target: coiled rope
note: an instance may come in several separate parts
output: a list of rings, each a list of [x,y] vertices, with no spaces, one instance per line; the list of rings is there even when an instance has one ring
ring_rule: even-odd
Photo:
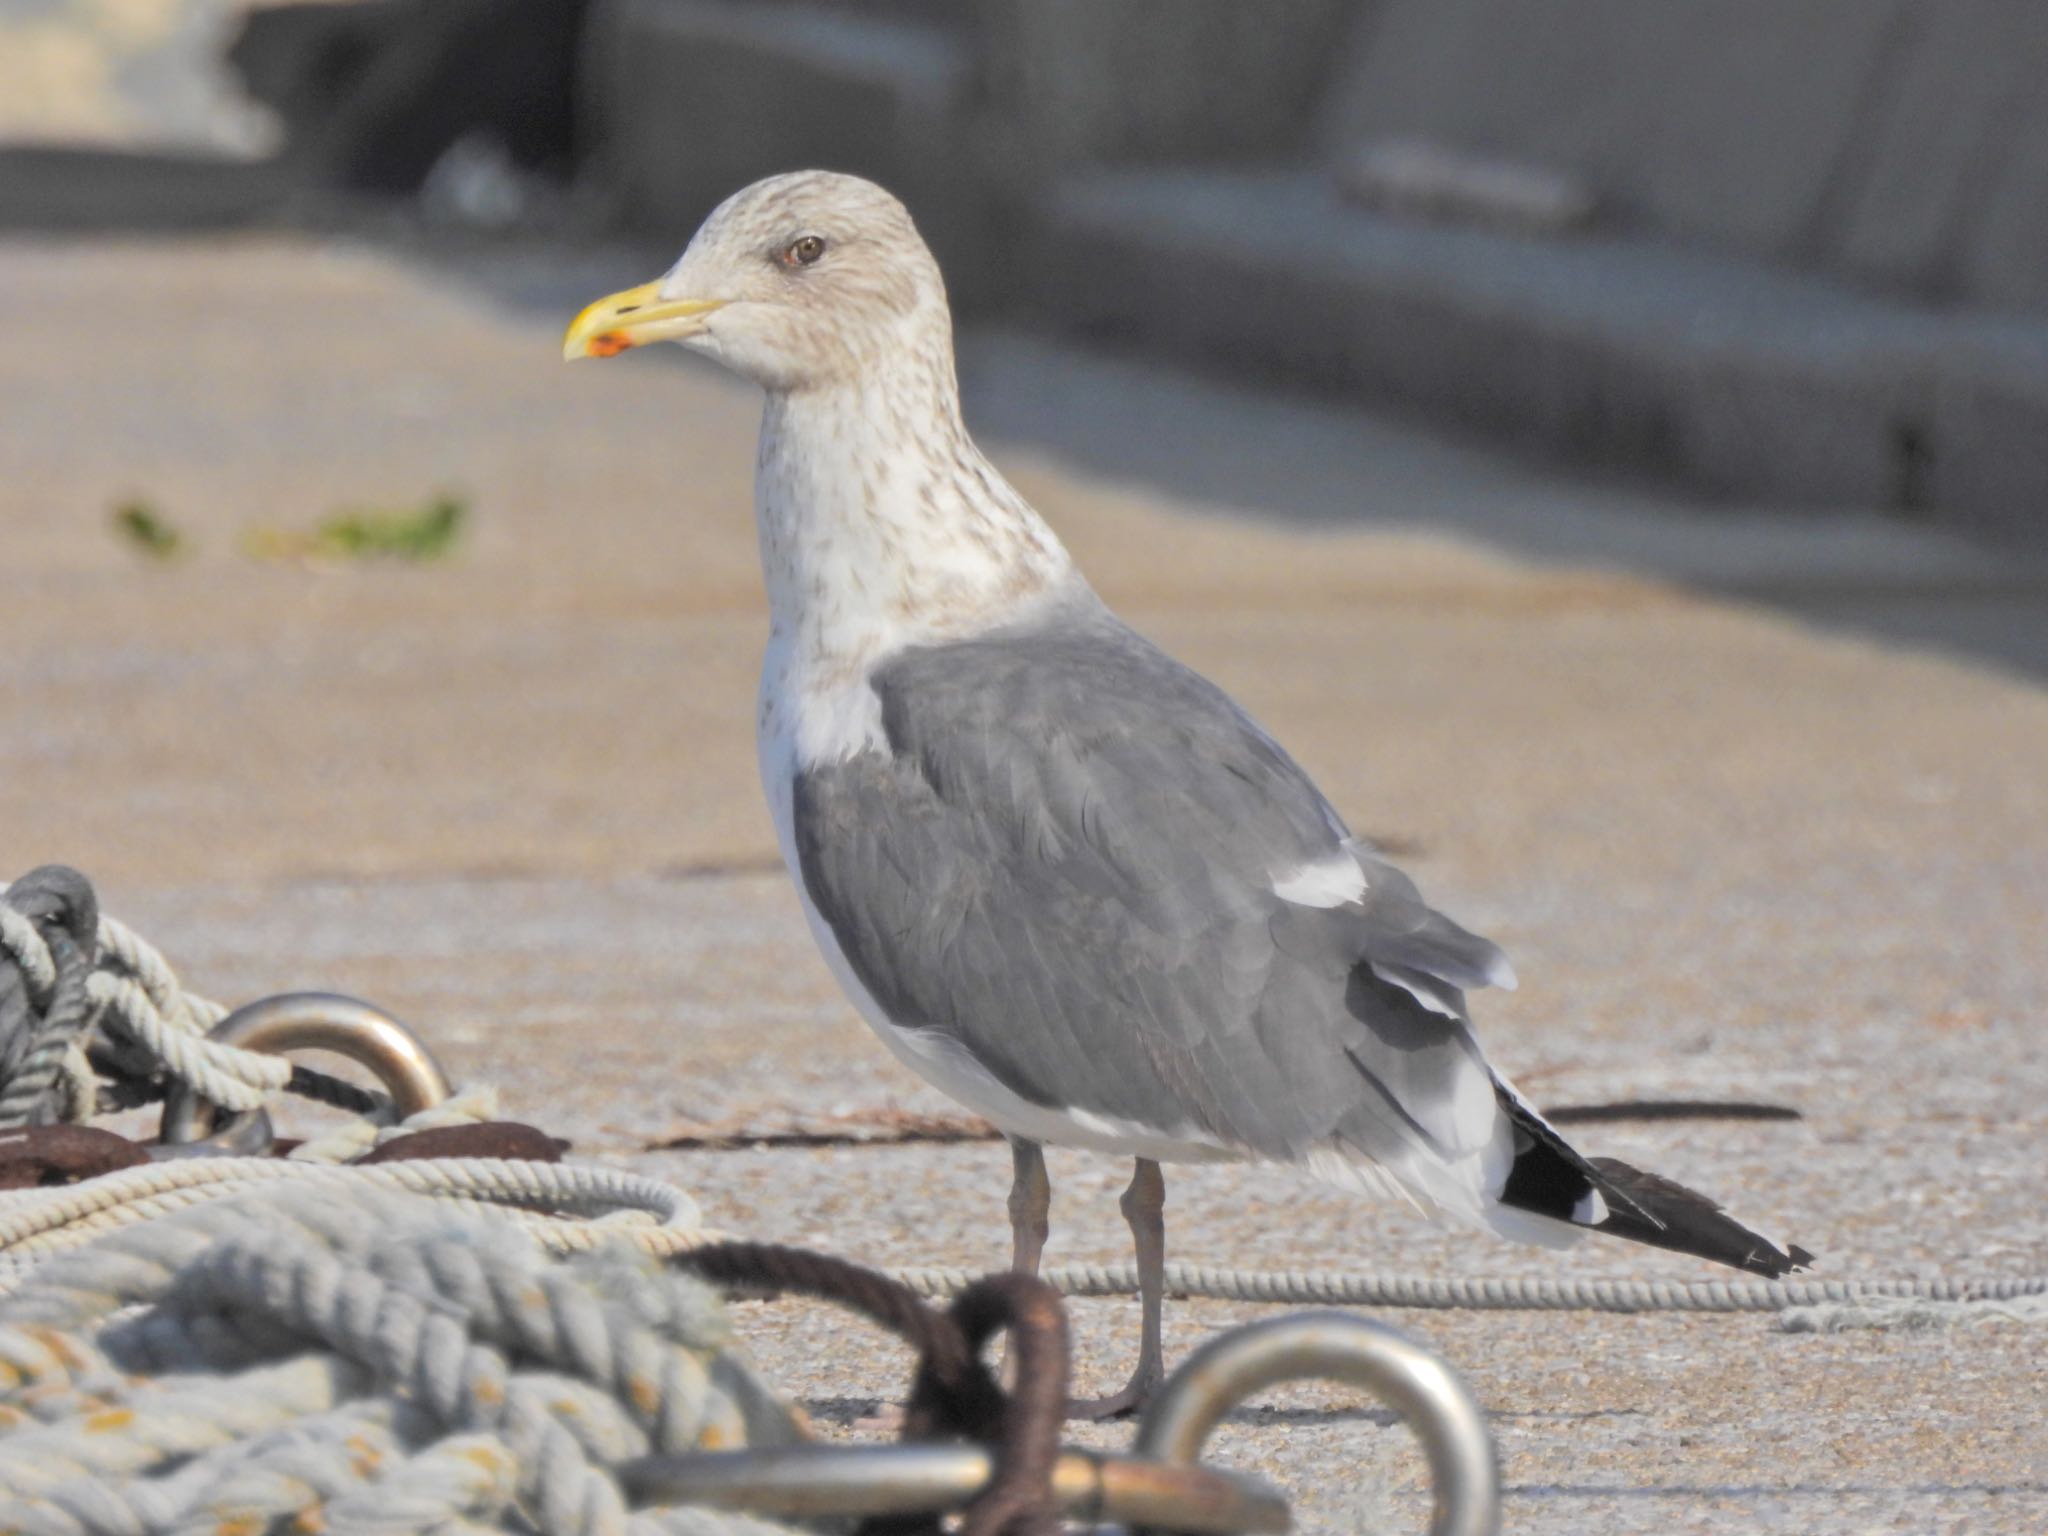
[[[129,1068],[130,1081],[167,1074],[225,1112],[252,1110],[292,1083],[293,1066],[279,1056],[241,1049],[205,1038],[228,1010],[183,988],[161,954],[126,926],[99,913],[92,887],[77,871],[50,865],[0,889],[0,1082],[0,1128],[39,1122],[53,1086],[61,1101],[55,1119],[84,1122],[104,1108],[128,1107],[137,1097],[102,1106],[99,1077],[87,1049],[96,1032],[105,1043],[108,1065]]]
[[[516,1528],[556,1536],[786,1536],[787,1526],[707,1508],[630,1509],[611,1468],[638,1456],[797,1444],[803,1437],[790,1413],[730,1348],[721,1305],[706,1284],[615,1247],[558,1265],[511,1227],[355,1178],[326,1174],[317,1202],[289,1188],[140,1223],[46,1267],[33,1286],[0,1304],[0,1529],[28,1536],[107,1536],[284,1529],[333,1533],[471,1532]]]
[[[696,1203],[674,1185],[624,1171],[588,1165],[487,1158],[422,1159],[361,1166],[224,1156],[141,1164],[77,1184],[8,1194],[0,1203],[0,1290],[16,1289],[40,1262],[124,1228],[280,1183],[329,1194],[359,1187],[434,1196],[474,1211],[494,1210],[511,1217],[546,1253],[581,1253],[617,1239],[652,1257],[670,1257],[716,1240],[722,1235],[702,1225]]]

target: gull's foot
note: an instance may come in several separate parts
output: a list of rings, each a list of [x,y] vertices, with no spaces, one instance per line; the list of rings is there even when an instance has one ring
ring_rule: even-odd
[[[1071,1421],[1099,1422],[1128,1416],[1141,1412],[1163,1380],[1163,1370],[1158,1368],[1149,1369],[1141,1368],[1124,1388],[1108,1396],[1090,1399],[1069,1399],[1064,1416]]]

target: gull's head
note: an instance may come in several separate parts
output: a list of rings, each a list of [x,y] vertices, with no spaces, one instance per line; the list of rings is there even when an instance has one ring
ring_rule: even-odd
[[[564,340],[564,358],[605,357],[654,341],[676,341],[775,391],[799,390],[846,382],[886,364],[903,351],[950,348],[950,321],[940,273],[905,207],[874,183],[842,174],[808,171],[770,177],[733,194],[710,215],[674,266],[659,280],[598,300],[576,317]]]

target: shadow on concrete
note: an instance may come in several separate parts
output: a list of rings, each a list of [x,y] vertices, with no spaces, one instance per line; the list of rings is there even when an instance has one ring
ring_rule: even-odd
[[[1450,535],[1543,565],[1625,572],[1784,612],[1807,623],[1986,663],[2038,679],[2048,677],[2048,560],[2024,557],[1889,515],[1758,504],[1719,505],[1670,490],[1553,468],[1349,404],[1253,388],[1005,331],[971,335],[961,346],[969,419],[990,443],[1031,448],[1108,478],[1156,488],[1192,505],[1312,527],[1374,528]]]
[[[57,235],[175,233],[243,227],[273,218],[298,183],[296,173],[279,161],[240,161],[215,156],[59,146],[0,146],[0,232]]]

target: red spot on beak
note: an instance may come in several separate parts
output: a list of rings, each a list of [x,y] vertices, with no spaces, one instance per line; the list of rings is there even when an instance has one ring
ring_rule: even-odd
[[[592,337],[586,347],[588,355],[601,358],[615,357],[635,344],[623,333],[614,331],[601,333]]]

